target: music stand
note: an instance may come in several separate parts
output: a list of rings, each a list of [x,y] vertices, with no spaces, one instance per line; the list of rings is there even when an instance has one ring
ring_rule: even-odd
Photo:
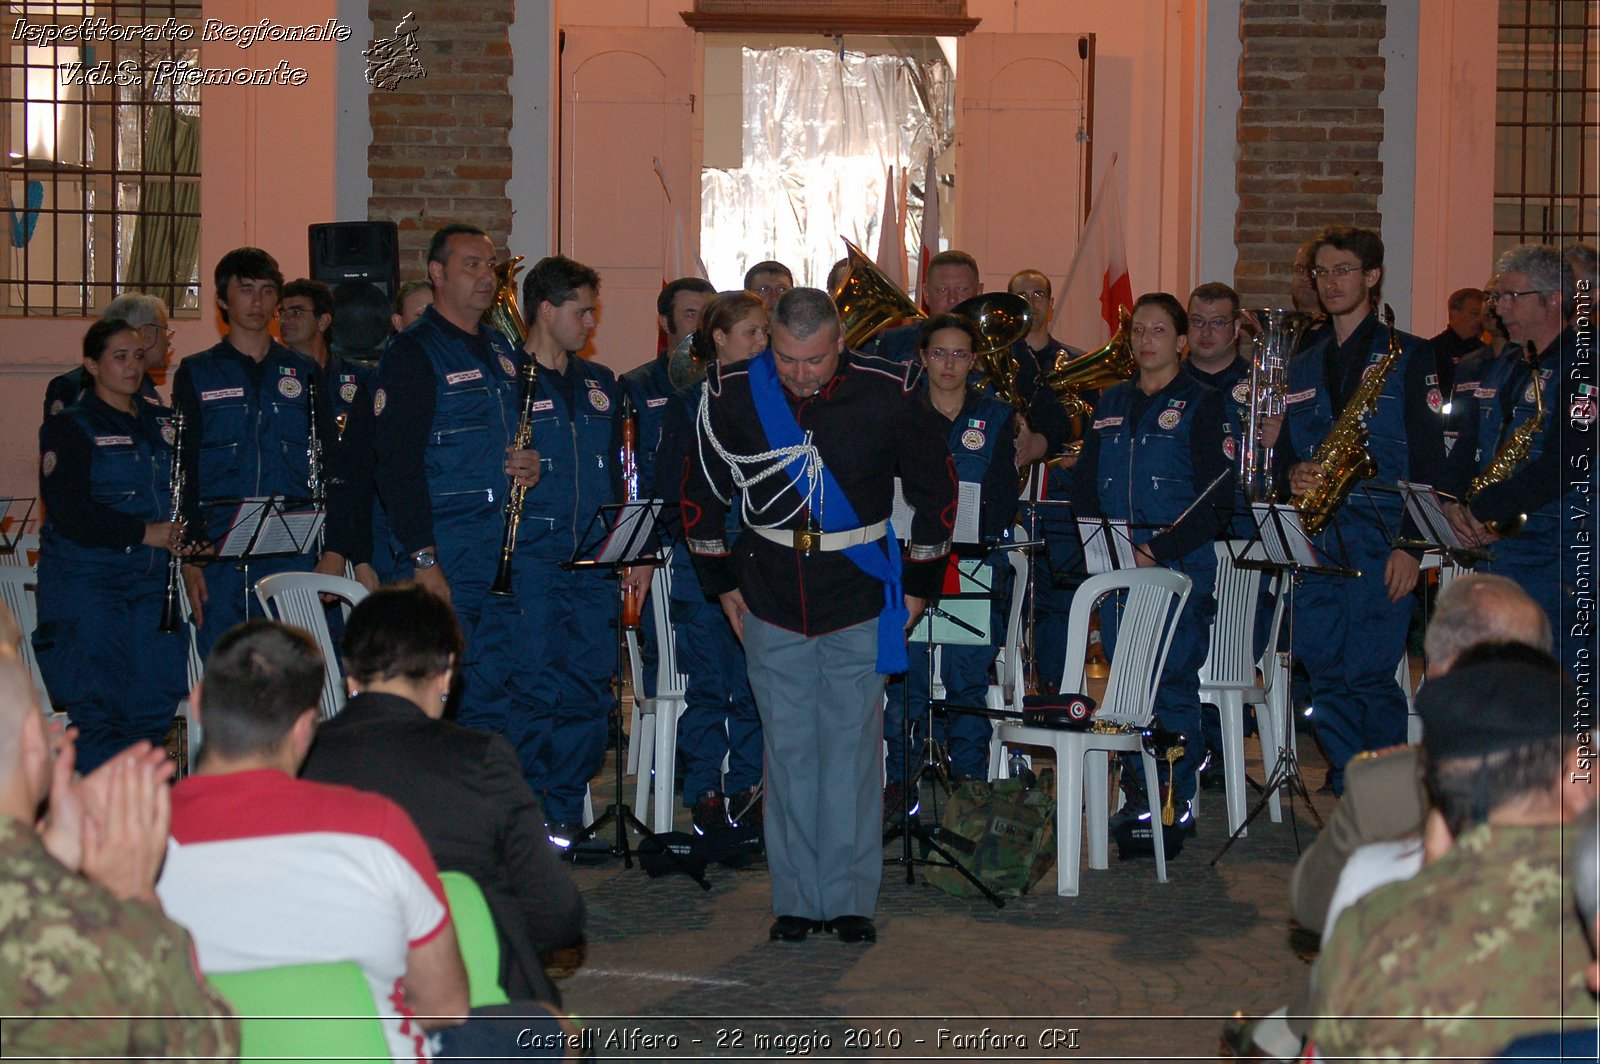
[[[620,576],[623,570],[638,564],[661,562],[655,551],[655,528],[663,507],[661,499],[646,499],[600,506],[569,560],[560,564],[566,570],[590,570]],[[624,801],[623,758],[620,746],[614,758],[614,797],[602,814],[571,838],[568,852],[574,854],[581,843],[595,837],[609,823],[614,825],[615,838],[609,854],[623,857],[625,868],[633,868],[633,849],[626,834],[628,826],[650,842],[678,868],[709,892],[710,883],[643,823]],[[616,604],[617,648],[617,675],[619,679],[626,667],[622,640],[624,597],[619,585]],[[619,696],[613,701],[607,733],[623,734]]]
[[[22,537],[27,534],[34,519],[33,514],[38,499],[31,497],[10,497],[0,496],[0,555],[11,555],[18,551]],[[11,511],[16,504],[24,504],[19,517]],[[21,561],[25,566],[28,560],[24,557]]]
[[[939,747],[933,736],[934,710],[955,708],[945,700],[933,700],[935,627],[942,627],[944,637],[938,642],[967,642],[973,644],[989,642],[989,616],[982,617],[982,628],[971,622],[979,618],[962,616],[930,604],[912,634],[921,631],[927,657],[928,703],[926,709],[925,735],[915,773],[911,761],[911,715],[909,703],[901,716],[902,748],[900,777],[905,808],[899,824],[883,835],[885,846],[899,837],[902,855],[891,860],[904,864],[908,886],[914,883],[916,864],[953,868],[997,908],[1003,908],[1005,902],[938,841],[933,831],[923,825],[914,811],[922,777],[929,774],[933,779],[935,822],[937,822],[937,789],[944,781]],[[940,597],[942,602],[982,602],[987,613],[993,612],[994,583],[985,585],[977,573],[981,564],[970,571],[962,569],[962,582],[975,584],[975,588]],[[913,857],[912,838],[922,843],[924,857]],[[930,851],[943,860],[934,860],[926,856]],[[1013,548],[1001,545],[993,554]]]
[[[1237,568],[1262,570],[1279,574],[1284,603],[1284,616],[1289,617],[1288,650],[1272,652],[1284,656],[1283,682],[1292,685],[1293,659],[1294,593],[1301,576],[1308,573],[1347,577],[1360,576],[1359,571],[1335,563],[1319,551],[1301,524],[1301,514],[1291,505],[1255,502],[1251,507],[1257,530],[1241,550],[1229,547]],[[1284,694],[1280,719],[1275,722],[1279,730],[1279,745],[1275,767],[1261,786],[1261,794],[1239,827],[1231,834],[1209,864],[1214,867],[1268,805],[1272,796],[1282,788],[1288,795],[1289,818],[1299,852],[1298,824],[1294,804],[1297,795],[1304,801],[1306,809],[1319,829],[1323,826],[1300,771],[1292,735],[1293,691]]]
[[[1396,488],[1403,500],[1405,511],[1421,534],[1415,538],[1396,538],[1391,544],[1392,548],[1441,554],[1464,566],[1490,557],[1490,553],[1469,546],[1459,538],[1444,512],[1444,503],[1459,501],[1429,485],[1403,481],[1396,481]],[[1377,490],[1390,490],[1386,486],[1376,485]]]
[[[249,618],[252,589],[249,577],[249,564],[252,560],[303,555],[312,549],[323,526],[325,511],[315,506],[296,505],[284,495],[272,495],[238,499],[216,500],[209,504],[213,514],[226,507],[237,506],[229,516],[227,529],[215,544],[213,559],[234,559],[236,568],[245,574],[243,593],[245,597],[243,616]]]

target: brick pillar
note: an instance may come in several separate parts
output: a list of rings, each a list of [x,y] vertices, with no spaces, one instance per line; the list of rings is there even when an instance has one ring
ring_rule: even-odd
[[[1246,306],[1290,306],[1291,265],[1296,248],[1325,224],[1339,223],[1379,228],[1378,198],[1384,181],[1378,152],[1385,131],[1378,98],[1384,87],[1385,62],[1379,48],[1386,29],[1385,6],[1372,0],[1242,0],[1240,23],[1241,54],[1236,185],[1240,197],[1234,233],[1239,256],[1234,283]]]
[[[423,6],[411,0],[374,0],[368,5],[376,36],[388,38],[408,11],[415,11],[420,61],[426,76],[402,81],[394,91],[371,89],[370,111],[373,136],[368,155],[373,188],[368,208],[370,219],[395,221],[399,228],[401,280],[425,278],[425,254],[433,230],[455,221],[483,227],[503,255],[511,229],[512,204],[506,194],[512,158],[508,135],[513,116],[509,84],[513,61],[507,30],[514,17],[514,0],[447,0]]]

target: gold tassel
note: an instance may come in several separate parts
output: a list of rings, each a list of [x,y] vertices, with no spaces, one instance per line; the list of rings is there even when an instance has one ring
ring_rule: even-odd
[[[1169,747],[1166,754],[1169,769],[1167,791],[1162,809],[1161,820],[1164,827],[1172,827],[1176,820],[1175,803],[1175,768],[1178,761],[1186,753],[1182,747]]]

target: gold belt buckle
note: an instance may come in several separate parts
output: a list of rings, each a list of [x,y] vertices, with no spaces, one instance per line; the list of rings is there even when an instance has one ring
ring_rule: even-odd
[[[806,555],[812,554],[820,544],[820,533],[807,529],[794,530],[794,548],[800,553]]]

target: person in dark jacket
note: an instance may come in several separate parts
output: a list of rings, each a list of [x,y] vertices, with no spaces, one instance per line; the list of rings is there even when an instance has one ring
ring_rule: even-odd
[[[309,780],[347,785],[386,796],[406,810],[416,824],[440,869],[466,872],[483,888],[501,943],[500,984],[509,996],[559,1004],[559,997],[540,963],[539,954],[577,944],[584,932],[584,907],[576,885],[545,834],[542,809],[522,775],[516,754],[504,737],[473,730],[442,719],[463,640],[450,606],[414,583],[382,587],[352,610],[342,642],[342,659],[352,696],[339,716],[323,723],[300,775]]]

